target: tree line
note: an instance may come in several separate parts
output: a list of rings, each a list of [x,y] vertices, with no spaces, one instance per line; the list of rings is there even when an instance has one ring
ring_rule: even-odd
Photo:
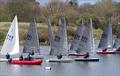
[[[120,22],[120,2],[115,2],[112,0],[99,0],[94,4],[90,5],[92,4],[87,3],[80,5],[77,3],[75,3],[71,0],[72,1],[65,0],[67,1],[59,0],[49,0],[49,2],[45,4],[44,5],[38,2],[35,1],[37,0],[9,0],[9,2],[0,2],[0,21],[12,21],[13,17],[16,15],[17,15],[20,22],[30,22],[31,18],[34,17],[36,18],[37,22],[44,23],[46,23],[46,19],[49,17],[51,20],[53,26],[56,25],[57,25],[57,21],[60,16],[62,16],[66,17],[67,21],[69,26],[74,26],[78,25],[81,18],[85,19],[83,20],[89,20],[87,19],[92,18],[93,20],[93,25],[95,29],[99,28],[103,29],[106,23],[108,18],[111,17],[112,17],[113,25],[113,33],[117,33],[118,32],[119,28],[120,30],[120,24],[117,23]]]

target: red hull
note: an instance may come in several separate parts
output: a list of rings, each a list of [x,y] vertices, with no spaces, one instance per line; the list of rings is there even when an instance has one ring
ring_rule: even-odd
[[[13,60],[9,63],[12,64],[18,64],[23,65],[21,64],[28,65],[40,65],[42,62],[43,61],[39,59],[35,59],[30,61],[28,60],[21,60],[23,61],[17,60]]]
[[[100,52],[96,52],[96,54],[120,54],[120,52],[112,51],[108,51],[102,52],[104,51],[98,51]]]
[[[84,56],[84,54],[70,54],[67,56]]]

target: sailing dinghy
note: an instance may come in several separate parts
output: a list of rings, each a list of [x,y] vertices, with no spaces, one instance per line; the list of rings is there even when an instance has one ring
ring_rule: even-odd
[[[17,17],[16,15],[12,23],[7,35],[4,43],[1,51],[1,54],[6,55],[8,52],[10,55],[14,55],[20,53],[19,50],[19,41],[18,28],[18,24]],[[17,59],[13,59],[8,63],[13,64],[17,64],[21,65],[25,64],[26,65],[37,65],[42,63],[42,60],[38,59],[28,60],[21,60]],[[6,59],[2,59],[3,62],[3,60],[8,61],[7,59],[5,60]]]
[[[5,39],[3,46],[0,52],[1,55],[6,55],[8,52],[10,55],[14,55],[19,53],[19,41],[18,28],[17,16],[15,16],[12,22],[8,32]],[[0,59],[1,62],[4,62],[5,60],[5,62],[9,60],[7,59]]]
[[[94,52],[94,43],[93,32],[92,19],[90,19],[88,23],[87,22],[86,27],[83,33],[81,40],[79,44],[79,46],[77,50],[78,53],[84,53],[82,54]],[[97,58],[87,57],[89,58],[83,58],[79,57],[81,58],[77,57],[79,58],[74,58],[75,61],[99,61],[99,59]]]
[[[27,34],[26,41],[23,48],[23,53],[22,51],[23,54],[27,53],[31,53],[33,51],[35,53],[40,53],[39,48],[39,44],[37,31],[35,19],[33,19],[33,20],[30,24],[30,26]],[[37,65],[42,63],[42,60],[40,59],[36,59],[34,58],[30,60],[13,60],[9,63],[14,64],[18,64],[31,65]]]
[[[38,36],[36,23],[35,19],[32,19],[32,22],[30,24],[30,28],[29,26],[28,32],[26,36],[26,41],[23,48],[23,54],[30,53],[34,52],[34,55],[32,55],[32,58],[39,59],[43,59],[43,57],[44,56],[40,55],[40,51],[39,40]]]
[[[74,38],[71,44],[69,52],[69,56],[84,56],[84,54],[81,54],[76,51],[77,50],[81,39],[83,34],[83,32],[85,29],[85,27],[83,23],[83,20],[81,20],[80,23],[80,25],[78,26],[76,31],[74,35]]]
[[[108,24],[105,28],[101,37],[101,39],[99,43],[98,48],[103,49],[102,51],[95,52],[98,54],[116,54],[116,52],[114,51],[109,51],[106,49],[110,48],[111,50],[113,42],[112,39],[112,26],[111,19],[109,19]]]
[[[59,20],[58,27],[58,31],[55,35],[52,33],[50,20],[47,21],[49,21],[48,24],[48,31],[49,33],[48,34],[51,48],[50,53],[50,55],[56,56],[60,54],[62,55],[66,55],[67,56],[68,55],[68,51],[67,38],[66,23],[65,18],[60,18]],[[67,61],[71,62],[72,60],[72,59],[64,57],[62,59],[52,58],[51,58],[46,61],[53,62],[69,62]]]

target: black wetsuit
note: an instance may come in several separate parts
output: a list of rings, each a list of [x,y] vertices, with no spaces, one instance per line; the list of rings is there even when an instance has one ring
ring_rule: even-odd
[[[84,58],[88,58],[89,57],[89,53],[86,53],[84,56]]]
[[[60,53],[58,56],[57,54],[57,58],[60,59],[63,57]]]
[[[23,60],[23,56],[21,55],[19,58],[20,62],[21,61]]]
[[[6,59],[10,59],[10,55],[8,53],[6,56]]]

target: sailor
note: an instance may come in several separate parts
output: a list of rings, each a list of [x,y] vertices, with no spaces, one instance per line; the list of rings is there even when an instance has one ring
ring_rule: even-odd
[[[10,59],[10,56],[8,52],[6,55],[6,59]]]
[[[19,60],[22,61],[23,60],[23,56],[21,55],[20,54]]]
[[[101,51],[106,52],[107,50],[107,48],[105,48]]]
[[[84,58],[89,58],[90,54],[89,56],[89,52],[87,52],[84,56]]]
[[[31,55],[34,55],[34,49],[32,49]]]
[[[61,59],[63,57],[62,54],[60,54],[56,56],[58,57],[56,58]]]
[[[30,52],[27,57],[28,60],[31,60],[32,58]]]

